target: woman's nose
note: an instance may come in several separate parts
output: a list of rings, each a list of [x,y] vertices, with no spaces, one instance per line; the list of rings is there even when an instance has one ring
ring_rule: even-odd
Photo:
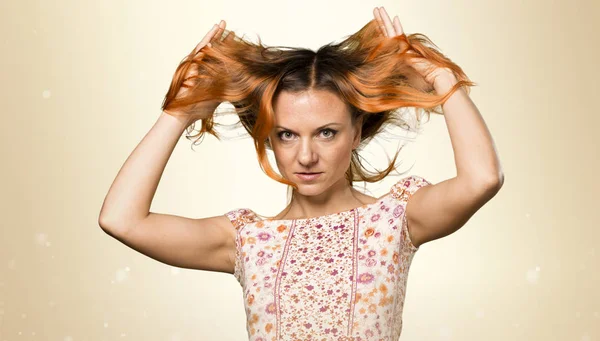
[[[312,165],[318,160],[318,156],[314,145],[313,147],[312,141],[303,141],[301,145],[300,150],[298,155],[298,159],[301,164],[306,167],[308,167]]]

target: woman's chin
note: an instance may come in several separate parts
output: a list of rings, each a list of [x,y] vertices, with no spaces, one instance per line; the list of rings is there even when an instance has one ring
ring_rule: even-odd
[[[317,183],[297,183],[298,185],[298,190],[295,192],[299,194],[299,195],[306,196],[317,196],[322,194],[330,189],[330,184],[327,184],[323,182],[319,182]]]
[[[322,190],[322,184],[318,183],[308,183],[296,182],[298,186],[298,190],[296,190],[297,193],[306,196],[312,196],[318,194],[323,191]]]

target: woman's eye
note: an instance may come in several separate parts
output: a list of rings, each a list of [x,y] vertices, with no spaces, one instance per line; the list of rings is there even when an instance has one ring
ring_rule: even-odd
[[[327,134],[326,138],[330,138],[334,137],[337,132],[338,131],[336,131],[332,129],[325,129],[321,131],[324,132],[329,132],[329,134]]]
[[[286,134],[292,135],[291,134],[291,133],[287,131],[281,131],[283,132],[279,132],[278,135],[279,139],[283,140],[287,140],[287,136],[283,136]]]

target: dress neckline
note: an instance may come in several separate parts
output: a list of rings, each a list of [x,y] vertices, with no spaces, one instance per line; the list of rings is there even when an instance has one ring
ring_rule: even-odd
[[[259,219],[259,221],[266,222],[289,222],[298,221],[302,222],[318,220],[329,217],[333,216],[346,214],[352,212],[365,209],[372,206],[379,204],[387,197],[392,193],[390,192],[378,198],[375,202],[366,204],[350,209],[329,214],[312,217],[307,218],[285,219]]]

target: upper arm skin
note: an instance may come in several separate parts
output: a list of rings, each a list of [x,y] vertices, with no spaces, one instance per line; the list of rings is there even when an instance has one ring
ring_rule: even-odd
[[[455,177],[436,184],[425,186],[416,191],[408,200],[405,213],[411,240],[416,247],[424,243],[450,235],[459,229],[487,202],[499,191],[501,184],[496,182],[482,183],[475,183]]]
[[[230,220],[225,215],[196,219],[187,218],[173,215],[155,213],[151,213],[134,227],[119,229],[112,229],[106,226],[102,226],[104,231],[121,242],[139,252],[163,263],[182,268],[186,268],[230,273],[234,273],[236,231]]]

